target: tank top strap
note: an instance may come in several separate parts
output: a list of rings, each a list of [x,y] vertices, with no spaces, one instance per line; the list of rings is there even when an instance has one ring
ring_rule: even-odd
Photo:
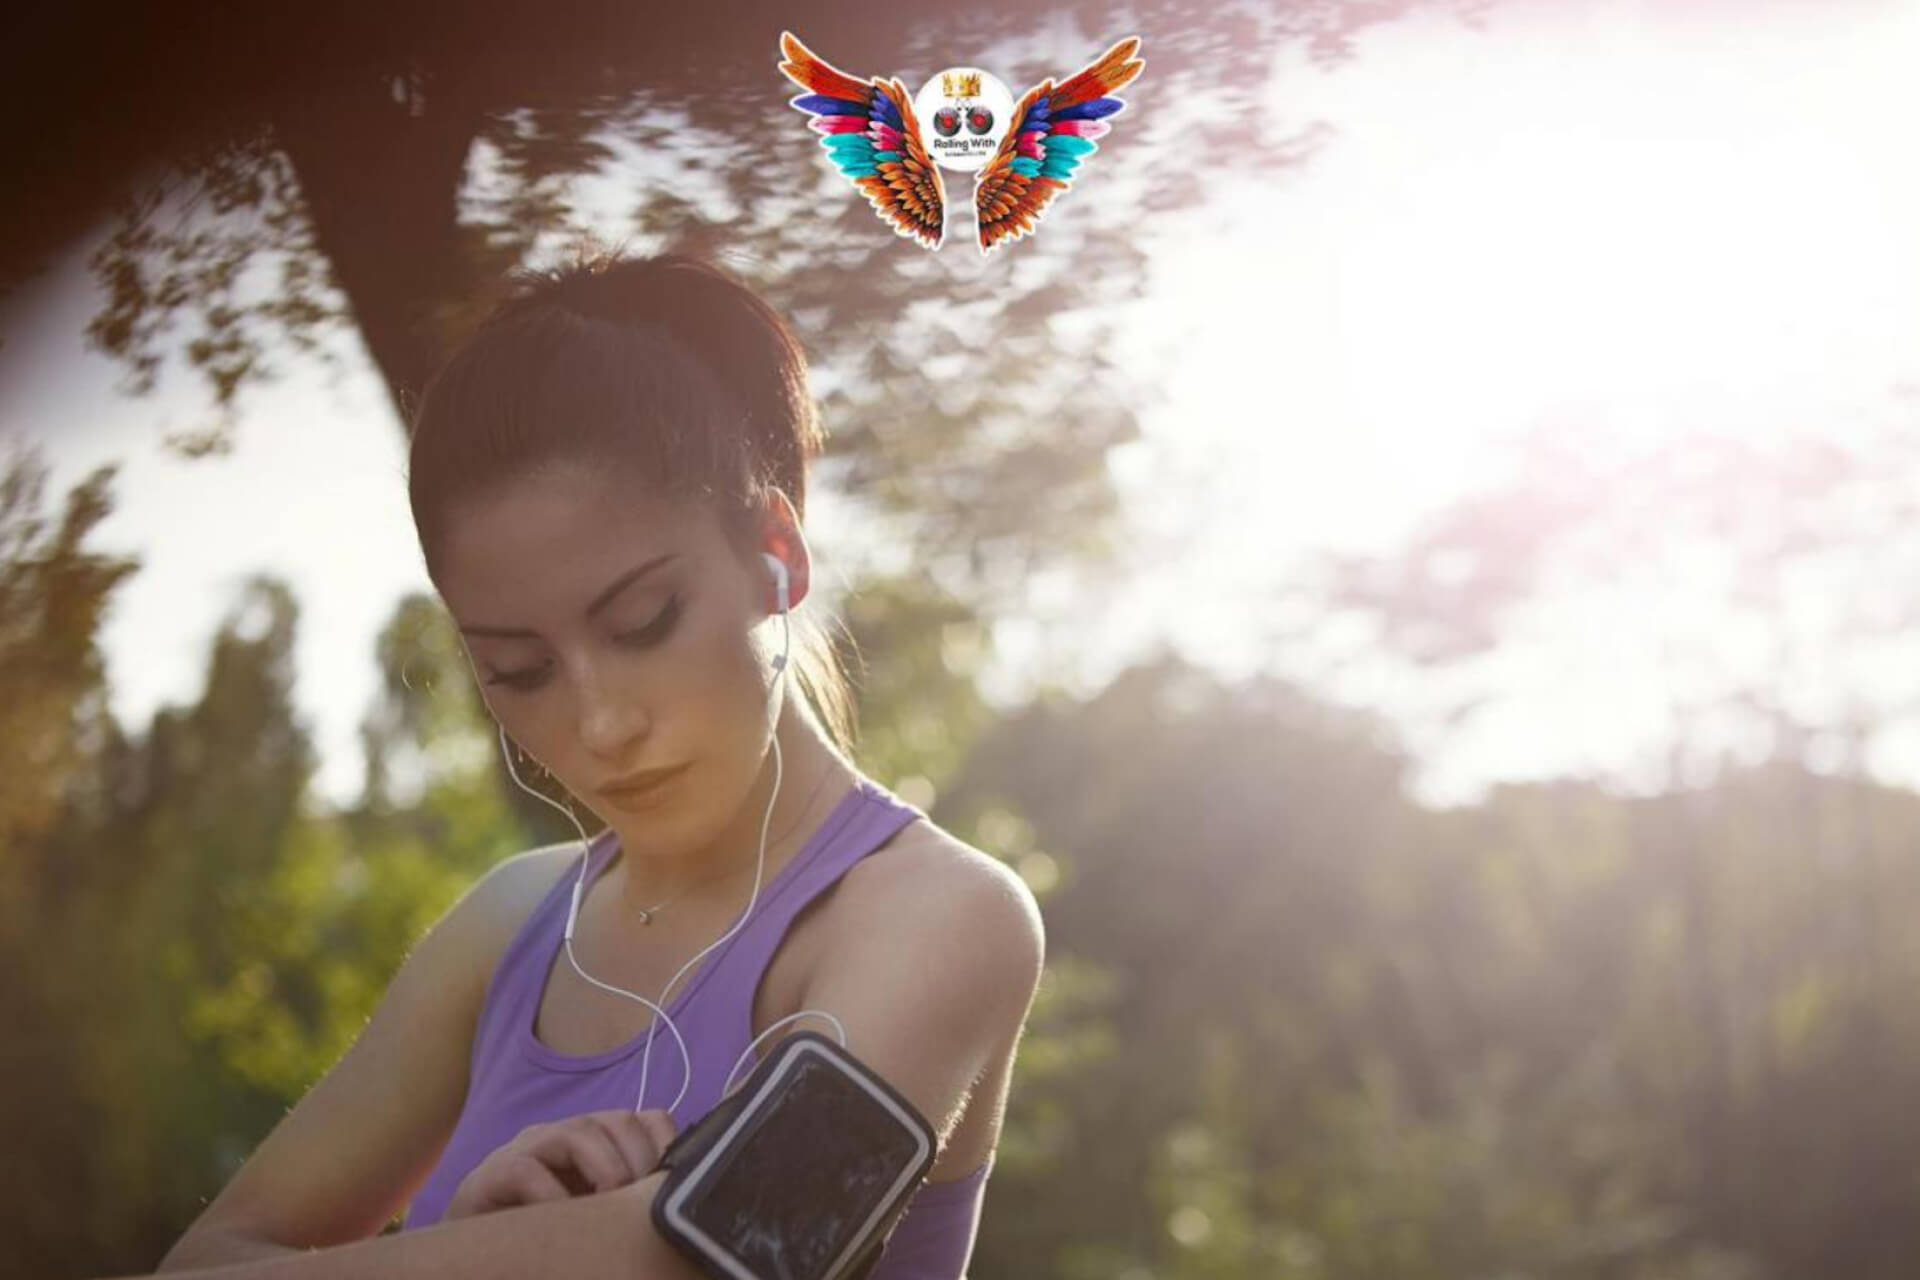
[[[804,865],[790,866],[756,908],[753,917],[725,958],[727,966],[749,998],[796,917],[856,863],[882,846],[899,831],[923,815],[921,811],[863,776],[857,777],[852,789],[860,795],[857,804],[842,804],[828,821],[837,825],[831,830],[822,830],[806,851]]]

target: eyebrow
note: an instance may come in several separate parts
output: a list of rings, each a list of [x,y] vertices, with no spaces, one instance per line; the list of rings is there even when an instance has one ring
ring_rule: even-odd
[[[667,553],[625,571],[598,594],[585,610],[585,616],[590,619],[626,587],[661,566],[676,558],[676,553]],[[540,634],[532,629],[477,625],[460,627],[463,635],[505,638],[538,638]]]

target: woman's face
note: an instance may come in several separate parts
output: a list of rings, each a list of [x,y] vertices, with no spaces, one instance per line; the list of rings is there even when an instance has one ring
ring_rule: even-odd
[[[466,501],[450,510],[436,558],[437,585],[461,631],[488,707],[507,734],[621,835],[623,847],[672,855],[714,841],[746,800],[769,747],[777,621],[768,624],[766,575],[750,573],[710,507],[665,497],[604,471],[564,465],[497,495]],[[600,788],[630,775],[670,768],[680,772],[636,799],[610,799]]]

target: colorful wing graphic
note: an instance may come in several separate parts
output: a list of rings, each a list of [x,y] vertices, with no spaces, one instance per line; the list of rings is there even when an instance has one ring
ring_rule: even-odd
[[[1013,120],[996,153],[976,178],[974,197],[983,256],[1002,243],[1030,233],[1048,204],[1071,185],[1071,176],[1083,158],[1098,149],[1094,140],[1111,129],[1104,119],[1123,109],[1126,103],[1112,93],[1137,77],[1145,63],[1134,56],[1141,43],[1137,36],[1121,40],[1094,62],[1056,86],[1050,78],[1025,93],[1014,108]]]
[[[821,143],[842,173],[854,183],[898,234],[913,238],[929,249],[938,249],[944,234],[945,193],[938,169],[926,153],[908,92],[897,78],[860,80],[819,59],[789,32],[781,32],[780,45],[784,57],[779,70],[807,92],[790,99],[790,105],[811,115],[809,127],[822,134]]]

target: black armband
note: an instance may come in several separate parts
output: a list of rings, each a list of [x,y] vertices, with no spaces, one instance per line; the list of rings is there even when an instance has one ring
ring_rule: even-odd
[[[652,1217],[661,1234],[718,1280],[851,1280],[866,1274],[933,1163],[936,1139],[929,1123],[887,1083],[839,1046],[814,1032],[799,1031],[784,1037],[735,1092],[674,1139],[661,1159],[668,1174],[652,1205]]]

